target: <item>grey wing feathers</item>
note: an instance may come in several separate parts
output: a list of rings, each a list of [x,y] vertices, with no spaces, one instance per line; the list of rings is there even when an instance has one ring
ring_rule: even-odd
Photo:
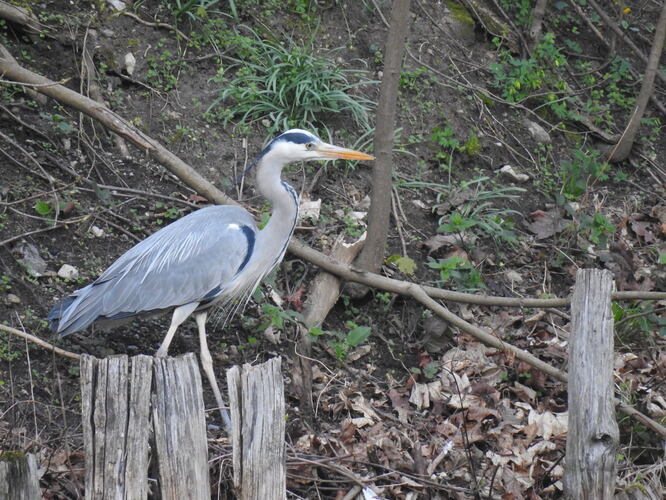
[[[250,214],[240,207],[222,206],[213,206],[201,209],[161,229],[129,250],[115,261],[94,283],[72,294],[71,305],[63,306],[57,327],[58,334],[63,335],[81,329],[101,317],[131,316],[140,313],[168,308],[202,300],[213,291],[231,280],[246,262],[253,245],[256,226]]]

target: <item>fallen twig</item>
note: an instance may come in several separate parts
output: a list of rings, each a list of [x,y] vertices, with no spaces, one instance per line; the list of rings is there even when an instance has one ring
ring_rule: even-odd
[[[4,325],[0,324],[0,330],[11,334],[29,341],[59,355],[67,357],[78,361],[81,355],[59,348],[35,336],[23,331]]]
[[[129,17],[135,20],[144,25],[152,27],[156,27],[166,29],[172,31],[185,40],[189,42],[190,38],[181,31],[173,26],[166,23],[158,22],[152,22],[144,20],[134,13],[123,10],[118,13],[120,14]]]

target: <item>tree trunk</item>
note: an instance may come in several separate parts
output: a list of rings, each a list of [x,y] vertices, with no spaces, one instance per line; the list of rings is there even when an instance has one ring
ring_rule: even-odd
[[[531,25],[529,31],[529,48],[532,52],[537,44],[538,44],[541,37],[544,13],[545,14],[549,0],[537,0],[537,1],[533,10]]]
[[[666,1],[662,6],[662,8],[649,57],[647,66],[634,112],[621,138],[610,154],[609,161],[614,162],[622,161],[627,158],[632,148],[650,97],[653,91],[655,77],[658,71],[660,58],[664,47],[664,42],[666,38]]]
[[[378,106],[374,144],[374,152],[376,159],[373,170],[371,203],[368,218],[368,234],[366,243],[355,263],[357,267],[374,272],[379,270],[383,262],[389,227],[391,208],[392,166],[392,155],[399,80],[410,19],[410,0],[393,0],[391,19],[385,50],[385,59]]]

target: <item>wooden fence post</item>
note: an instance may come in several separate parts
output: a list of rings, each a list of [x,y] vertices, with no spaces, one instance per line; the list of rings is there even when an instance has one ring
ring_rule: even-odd
[[[239,500],[282,500],[286,498],[285,406],[283,383],[280,358],[274,358],[258,366],[244,365],[241,370],[236,365],[227,371],[227,377],[231,407],[234,483]]]
[[[145,500],[148,496],[148,475],[151,421],[154,429],[155,447],[153,455],[158,465],[159,482],[162,500],[201,499],[210,498],[207,443],[202,387],[197,361],[192,353],[180,357],[159,359],[146,356],[136,356],[131,359],[131,376],[127,356],[112,356],[101,360],[84,354],[81,359],[82,400],[84,443],[86,459],[86,500]]]
[[[578,271],[571,304],[572,322],[569,344],[569,372],[568,395],[569,421],[566,448],[565,477],[565,493],[569,499],[613,499],[616,479],[616,452],[619,440],[619,433],[615,415],[613,380],[614,352],[613,331],[613,318],[611,310],[611,294],[614,288],[612,274],[604,270],[587,269]]]
[[[82,419],[86,465],[85,478],[85,496],[87,500],[115,499],[140,500],[147,498],[148,488],[149,408],[152,371],[152,358],[147,356],[132,357],[132,373],[130,378],[128,371],[128,357],[124,355],[99,359],[83,354],[80,361],[82,390]]]
[[[40,500],[42,497],[38,482],[36,458],[33,454],[28,454],[18,451],[4,451],[0,453],[0,499],[7,500]]]
[[[203,499],[211,498],[208,463],[207,439],[201,379],[198,364],[194,355],[190,353],[176,358],[154,358],[154,369],[153,419],[161,495],[162,500]]]

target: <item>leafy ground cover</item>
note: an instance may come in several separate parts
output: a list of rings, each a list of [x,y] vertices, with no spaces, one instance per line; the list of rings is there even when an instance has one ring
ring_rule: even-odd
[[[610,51],[590,27],[609,32],[584,1],[584,18],[568,2],[553,2],[541,37],[529,52],[518,42],[529,26],[532,2],[488,2],[495,17],[511,24],[504,36],[478,23],[460,3],[416,1],[400,83],[398,128],[396,132],[393,223],[384,273],[397,278],[462,291],[512,297],[568,296],[578,267],[600,267],[613,271],[618,290],[665,291],[666,217],[663,116],[656,106],[649,107],[635,152],[627,163],[611,164],[605,160],[633,110],[644,65],[618,38]],[[289,488],[293,498],[342,498],[356,486],[350,473],[386,498],[560,498],[566,426],[566,387],[504,352],[486,347],[407,299],[378,290],[359,302],[344,294],[315,336],[315,414],[311,419],[298,410],[299,381],[293,377],[301,307],[316,267],[289,256],[257,294],[253,303],[227,326],[214,321],[208,332],[217,370],[282,354],[288,386]],[[26,67],[90,95],[92,83],[111,108],[161,142],[265,221],[269,211],[248,182],[235,182],[265,139],[287,126],[308,127],[339,144],[371,151],[389,1],[136,1],[121,15],[104,2],[65,2],[56,0],[28,6],[43,25],[38,36],[0,20],[0,42]],[[134,242],[207,202],[159,165],[131,148],[126,156],[114,137],[95,123],[51,101],[44,102],[5,81],[0,88],[0,321],[52,341],[44,317],[55,300],[90,281]],[[78,366],[0,332],[0,446],[38,453],[46,498],[81,498],[83,474]],[[658,422],[666,418],[665,302],[614,302],[617,394]],[[316,209],[302,220],[296,235],[315,247],[328,250],[339,233],[353,240],[364,231],[371,174],[359,166],[292,166],[285,175]],[[459,316],[561,368],[565,368],[570,321],[567,311],[447,304]],[[659,491],[665,481],[663,442],[634,420],[620,418],[619,488]],[[116,330],[79,333],[57,342],[65,349],[97,355],[154,353],[166,329],[165,319],[146,319]],[[625,34],[647,52],[658,13],[656,1],[625,11],[606,1]],[[209,412],[213,490],[224,499],[229,482],[228,445],[221,439],[216,412]],[[171,354],[198,350],[194,324],[175,337]],[[90,80],[81,73],[86,50],[96,71]]]

